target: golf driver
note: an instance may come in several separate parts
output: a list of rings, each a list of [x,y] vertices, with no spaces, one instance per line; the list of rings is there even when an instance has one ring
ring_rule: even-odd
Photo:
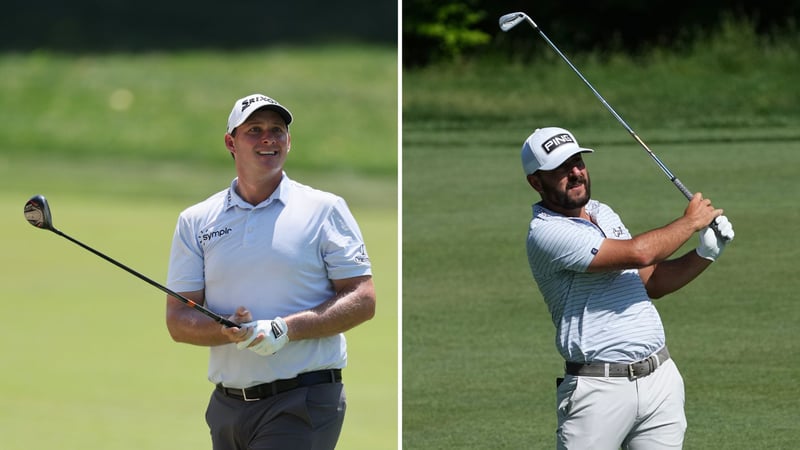
[[[506,32],[513,28],[521,22],[526,21],[534,28],[553,50],[561,57],[578,76],[616,119],[630,134],[634,139],[650,156],[661,169],[668,178],[688,200],[692,199],[693,193],[687,188],[683,184],[652,151],[626,122],[609,104],[583,75],[549,38],[545,34],[529,16],[521,11],[502,15],[499,20],[499,25],[502,31]],[[728,239],[722,236],[719,231],[715,220],[710,225],[717,235],[727,241]]]
[[[35,195],[24,205],[24,214],[27,221],[35,227],[48,230],[76,244],[135,276],[166,293],[176,298],[188,306],[204,314],[219,323],[227,327],[238,327],[239,325],[209,310],[189,299],[175,292],[100,252],[67,235],[54,227],[49,206],[45,197],[41,195]]]

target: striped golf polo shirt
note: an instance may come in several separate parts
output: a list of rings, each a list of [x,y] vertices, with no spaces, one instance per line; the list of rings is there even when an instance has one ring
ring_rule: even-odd
[[[527,254],[533,276],[547,305],[556,329],[556,347],[565,360],[575,362],[589,362],[594,361],[627,363],[644,359],[665,345],[665,335],[660,317],[647,293],[636,269],[620,270],[601,273],[590,273],[586,270],[605,239],[630,239],[631,235],[617,214],[609,206],[591,199],[584,209],[594,221],[560,215],[545,208],[540,204],[533,205],[533,215],[527,236]]]

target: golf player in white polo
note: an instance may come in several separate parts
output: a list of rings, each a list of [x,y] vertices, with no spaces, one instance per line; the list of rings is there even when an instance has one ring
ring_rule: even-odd
[[[593,150],[580,147],[573,134],[560,127],[539,128],[524,142],[521,153],[522,165],[529,184],[542,198],[534,206],[527,237],[527,254],[532,274],[547,305],[556,329],[556,347],[565,361],[565,374],[557,388],[557,449],[681,449],[686,427],[683,380],[668,351],[662,322],[652,301],[684,287],[717,259],[734,235],[731,223],[699,193],[691,199],[682,216],[661,227],[633,236],[610,207],[591,198],[591,182],[582,156]],[[675,259],[668,259],[695,234],[699,233],[699,247]],[[722,239],[708,226],[715,220]]]
[[[174,341],[210,347],[208,378],[215,386],[205,413],[214,450],[292,449],[297,450],[329,450],[335,448],[343,422],[346,403],[341,371],[348,361],[344,332],[374,317],[375,297],[370,264],[360,229],[342,198],[292,181],[283,170],[291,145],[289,127],[293,117],[287,108],[265,95],[253,94],[235,101],[223,140],[234,161],[237,175],[230,186],[180,213],[169,258],[168,287],[217,313],[226,314],[241,327],[226,328],[169,296],[167,300],[167,326]]]

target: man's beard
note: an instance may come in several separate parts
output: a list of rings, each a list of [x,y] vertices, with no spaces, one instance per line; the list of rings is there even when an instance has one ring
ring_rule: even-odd
[[[591,197],[591,184],[588,176],[580,183],[572,183],[568,185],[567,190],[563,192],[551,190],[549,196],[552,203],[565,210],[572,210],[581,208],[587,204]],[[570,187],[574,187],[580,184],[583,184],[585,191],[584,195],[577,197],[569,197],[569,191]]]

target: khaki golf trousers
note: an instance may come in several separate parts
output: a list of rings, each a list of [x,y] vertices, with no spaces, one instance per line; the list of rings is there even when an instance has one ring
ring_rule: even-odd
[[[681,449],[687,424],[684,412],[684,387],[683,380],[674,362],[670,359],[648,376],[632,380],[626,377],[590,377],[567,375],[557,389],[557,449],[570,449],[616,450],[620,448],[636,450]]]

